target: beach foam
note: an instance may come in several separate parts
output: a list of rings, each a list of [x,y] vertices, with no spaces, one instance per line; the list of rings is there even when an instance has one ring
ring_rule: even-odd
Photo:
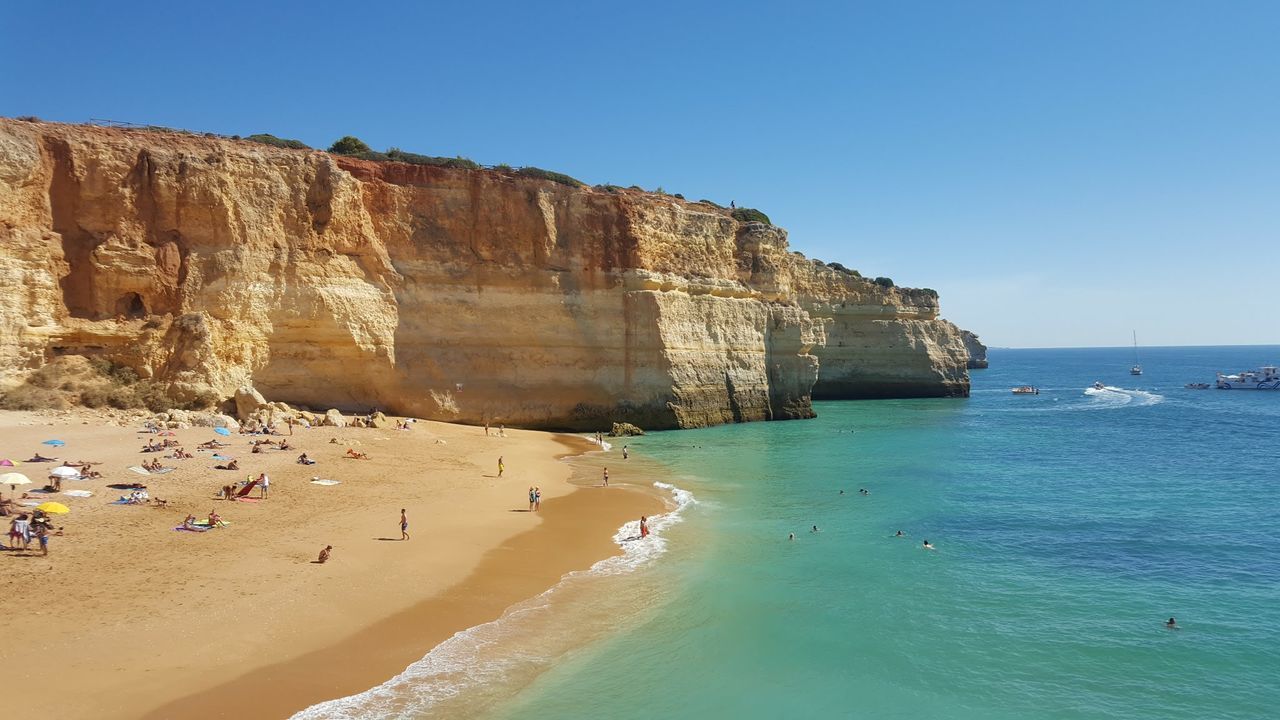
[[[1165,399],[1163,395],[1141,390],[1104,386],[1104,389],[1088,388],[1083,393],[1094,401],[1082,409],[1107,409],[1127,406],[1136,407],[1142,407],[1158,404]]]
[[[352,720],[374,718],[427,717],[465,694],[497,694],[515,678],[535,676],[557,657],[579,644],[587,626],[604,631],[618,619],[611,604],[592,600],[594,585],[608,578],[630,574],[664,554],[669,547],[662,533],[682,521],[684,509],[697,502],[692,493],[667,483],[655,482],[653,486],[671,493],[672,510],[649,518],[650,536],[639,540],[639,520],[625,523],[612,537],[623,553],[600,561],[587,570],[568,573],[554,586],[535,597],[510,607],[498,619],[458,632],[391,679],[362,693],[317,704],[295,714],[292,720]]]

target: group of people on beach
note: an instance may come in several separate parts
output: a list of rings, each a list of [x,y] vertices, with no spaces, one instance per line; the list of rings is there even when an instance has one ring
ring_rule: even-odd
[[[529,512],[534,512],[540,510],[541,494],[540,487],[530,486],[528,493],[529,505]]]
[[[9,545],[6,549],[27,551],[33,537],[37,540],[43,555],[48,555],[49,536],[62,534],[62,528],[55,530],[49,515],[42,511],[37,509],[30,516],[26,513],[21,513],[11,520],[8,535]]]

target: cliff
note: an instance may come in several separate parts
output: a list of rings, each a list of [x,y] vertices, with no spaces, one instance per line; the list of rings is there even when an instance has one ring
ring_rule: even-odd
[[[937,298],[920,292],[883,288],[803,259],[788,250],[785,231],[758,223],[739,223],[723,208],[640,192],[573,187],[505,172],[375,162],[199,135],[0,120],[0,359],[7,384],[62,354],[103,357],[165,387],[178,404],[251,384],[270,399],[316,407],[369,408],[434,419],[590,430],[623,420],[647,428],[689,427],[736,421],[811,417],[810,398],[967,394],[964,348],[954,327],[937,319]]]
[[[985,369],[989,367],[987,356],[987,347],[981,343],[977,335],[964,329],[961,333],[961,338],[968,357],[966,366],[970,369]]]

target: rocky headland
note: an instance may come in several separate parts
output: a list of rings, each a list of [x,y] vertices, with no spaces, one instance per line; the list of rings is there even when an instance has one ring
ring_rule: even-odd
[[[600,429],[621,421],[652,429],[813,416],[811,399],[968,395],[970,351],[957,327],[940,318],[936,292],[887,286],[789,251],[786,231],[762,222],[742,222],[718,205],[636,190],[579,186],[498,169],[471,169],[372,161],[312,150],[294,150],[211,136],[0,119],[0,382],[10,388],[61,356],[84,356],[127,369],[180,406],[227,400],[248,385],[273,401],[352,411],[375,409],[430,419],[562,429]]]

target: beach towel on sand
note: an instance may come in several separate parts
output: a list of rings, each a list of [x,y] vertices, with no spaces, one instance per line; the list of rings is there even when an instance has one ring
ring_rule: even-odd
[[[62,493],[68,496],[75,497],[90,497],[94,494],[90,491],[84,490],[69,490]]]
[[[314,478],[310,481],[312,485],[313,484],[329,486],[340,484],[341,481],[329,479]]]

